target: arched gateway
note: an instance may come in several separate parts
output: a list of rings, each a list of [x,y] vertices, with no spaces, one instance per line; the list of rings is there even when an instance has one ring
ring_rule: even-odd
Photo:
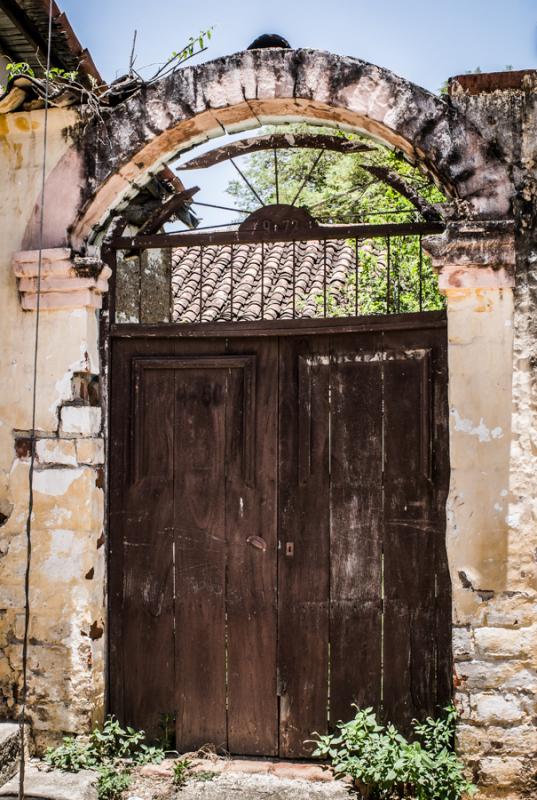
[[[142,250],[211,246],[211,264],[233,269],[233,248],[260,247],[283,243],[314,259],[310,275],[324,277],[324,312],[304,322],[295,308],[294,294],[286,294],[286,311],[276,323],[265,320],[264,263],[261,256],[260,298],[249,297],[260,318],[237,323],[232,300],[207,295],[201,254],[199,279],[185,256],[177,256],[168,271],[170,296],[180,286],[162,325],[142,314],[126,324],[113,316],[118,292],[107,298],[101,337],[108,432],[109,647],[109,699],[111,711],[154,732],[164,718],[175,717],[178,746],[186,748],[212,741],[237,753],[304,755],[303,739],[350,713],[350,702],[371,705],[405,727],[411,717],[431,713],[452,696],[451,582],[457,626],[472,626],[471,600],[506,588],[506,526],[490,524],[480,501],[479,483],[484,461],[502,457],[494,449],[509,426],[512,293],[514,282],[513,187],[502,143],[471,120],[450,99],[438,98],[377,66],[323,52],[270,49],[249,51],[176,72],[82,125],[47,177],[47,203],[69,179],[70,196],[50,219],[46,233],[50,261],[66,245],[79,255],[70,278],[106,258],[116,279],[121,273],[111,253],[130,250],[143,283]],[[435,221],[420,219],[416,227],[389,231],[350,225],[340,235],[281,207],[248,219],[238,231],[197,244],[195,233],[147,238],[126,226],[126,212],[170,160],[214,137],[287,122],[301,122],[366,135],[400,152],[432,179],[449,198]],[[361,317],[358,311],[333,321],[326,315],[327,244],[331,242],[334,274],[350,240],[393,235],[424,234],[448,302],[446,311]],[[73,305],[99,306],[106,272],[89,287],[90,300],[83,303],[73,282]],[[488,497],[502,496],[506,464],[492,474]],[[63,306],[43,287],[44,308],[69,307],[69,288],[63,288]],[[229,316],[214,323],[202,316],[207,307],[228,309]],[[180,325],[170,321],[179,307],[198,323]],[[23,240],[28,248],[35,246],[35,210]],[[27,308],[32,308],[35,285],[20,285]],[[300,265],[293,254],[290,283],[294,289]],[[388,312],[395,312],[388,263]],[[475,453],[475,441],[492,443],[487,453]],[[485,556],[485,529],[496,556]],[[497,395],[482,396],[492,377]],[[484,342],[492,361],[482,362],[480,344]],[[181,306],[185,285],[192,292]]]

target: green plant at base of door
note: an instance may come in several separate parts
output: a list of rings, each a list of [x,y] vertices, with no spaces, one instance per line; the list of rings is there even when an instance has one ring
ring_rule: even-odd
[[[329,759],[338,777],[351,776],[362,797],[372,800],[397,800],[404,798],[415,800],[459,800],[475,793],[475,787],[465,778],[463,765],[453,750],[453,744],[457,714],[453,706],[444,709],[444,715],[438,719],[428,718],[422,723],[413,720],[414,741],[409,741],[391,724],[384,726],[378,722],[372,708],[359,709],[351,721],[337,724],[337,733],[329,735],[314,734],[317,747],[312,755]]]
[[[59,747],[47,749],[45,760],[50,766],[69,772],[78,772],[84,769],[95,769],[99,774],[97,786],[99,800],[115,800],[130,785],[130,774],[133,767],[149,763],[159,763],[164,759],[165,753],[161,748],[151,746],[145,743],[145,732],[137,731],[130,727],[122,728],[118,720],[111,716],[106,719],[102,729],[96,727],[87,738],[65,737]]]

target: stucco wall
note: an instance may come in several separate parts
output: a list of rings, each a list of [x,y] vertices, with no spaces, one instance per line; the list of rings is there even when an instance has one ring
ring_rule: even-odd
[[[536,792],[534,758],[537,751],[537,730],[534,724],[537,683],[537,600],[535,589],[537,534],[535,523],[535,464],[531,444],[535,430],[534,414],[528,401],[528,364],[521,352],[521,330],[516,333],[515,371],[512,377],[514,321],[520,321],[521,308],[514,314],[512,290],[448,291],[452,486],[449,497],[447,542],[453,583],[455,681],[457,702],[463,718],[458,735],[458,746],[479,782],[483,796],[499,797],[533,787]]]
[[[103,461],[102,445],[94,434],[100,429],[100,408],[83,406],[78,385],[85,375],[99,372],[96,311],[81,309],[41,314],[36,425],[41,438],[37,445],[31,588],[29,712],[39,741],[42,731],[81,730],[102,707],[103,685],[103,649],[104,549],[102,535],[103,497],[97,465]],[[24,532],[28,500],[28,433],[31,426],[31,400],[34,338],[36,314],[22,311],[12,266],[12,255],[22,247],[26,228],[39,194],[43,156],[43,111],[0,115],[0,514],[0,649],[0,716],[9,717],[15,713],[20,684],[21,639],[23,628],[23,578],[26,554]],[[50,173],[71,144],[65,130],[76,121],[76,113],[54,109],[50,112],[46,170]]]

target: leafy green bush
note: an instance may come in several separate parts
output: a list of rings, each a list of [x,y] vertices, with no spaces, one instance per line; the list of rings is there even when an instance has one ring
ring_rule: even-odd
[[[369,800],[395,800],[399,798],[412,798],[416,800],[458,800],[465,795],[471,796],[476,788],[465,779],[462,764],[452,749],[457,712],[450,706],[444,710],[444,717],[437,719],[427,718],[424,723],[412,722],[416,740],[410,742],[391,724],[386,726],[379,724],[372,708],[358,709],[354,719],[346,723],[338,723],[338,731],[333,735],[322,736],[317,734],[315,756],[326,757],[330,759],[338,776],[350,775],[363,796]]]
[[[124,730],[116,718],[110,716],[105,721],[102,730],[96,727],[87,739],[70,737],[65,737],[59,747],[47,749],[45,761],[53,767],[70,772],[77,772],[83,769],[94,769],[99,772],[98,791],[100,800],[114,800],[129,785],[130,779],[129,773],[133,766],[150,763],[160,763],[164,757],[163,749],[145,744],[145,733],[127,726]]]

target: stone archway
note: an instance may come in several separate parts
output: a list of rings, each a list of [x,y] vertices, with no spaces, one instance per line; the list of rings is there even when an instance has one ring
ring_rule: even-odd
[[[239,53],[194,67],[185,68],[136,93],[125,102],[84,126],[76,147],[70,150],[47,179],[50,193],[54,194],[69,175],[71,187],[62,211],[50,224],[47,240],[51,245],[64,243],[65,229],[71,230],[69,242],[77,252],[96,242],[117,207],[131,199],[161,165],[207,139],[278,122],[299,121],[364,133],[399,151],[429,174],[450,197],[466,202],[465,209],[472,217],[496,219],[509,215],[512,194],[511,183],[497,146],[485,140],[469,121],[446,101],[386,70],[359,60],[319,51],[266,49]],[[27,230],[26,240],[30,248],[36,223]]]

